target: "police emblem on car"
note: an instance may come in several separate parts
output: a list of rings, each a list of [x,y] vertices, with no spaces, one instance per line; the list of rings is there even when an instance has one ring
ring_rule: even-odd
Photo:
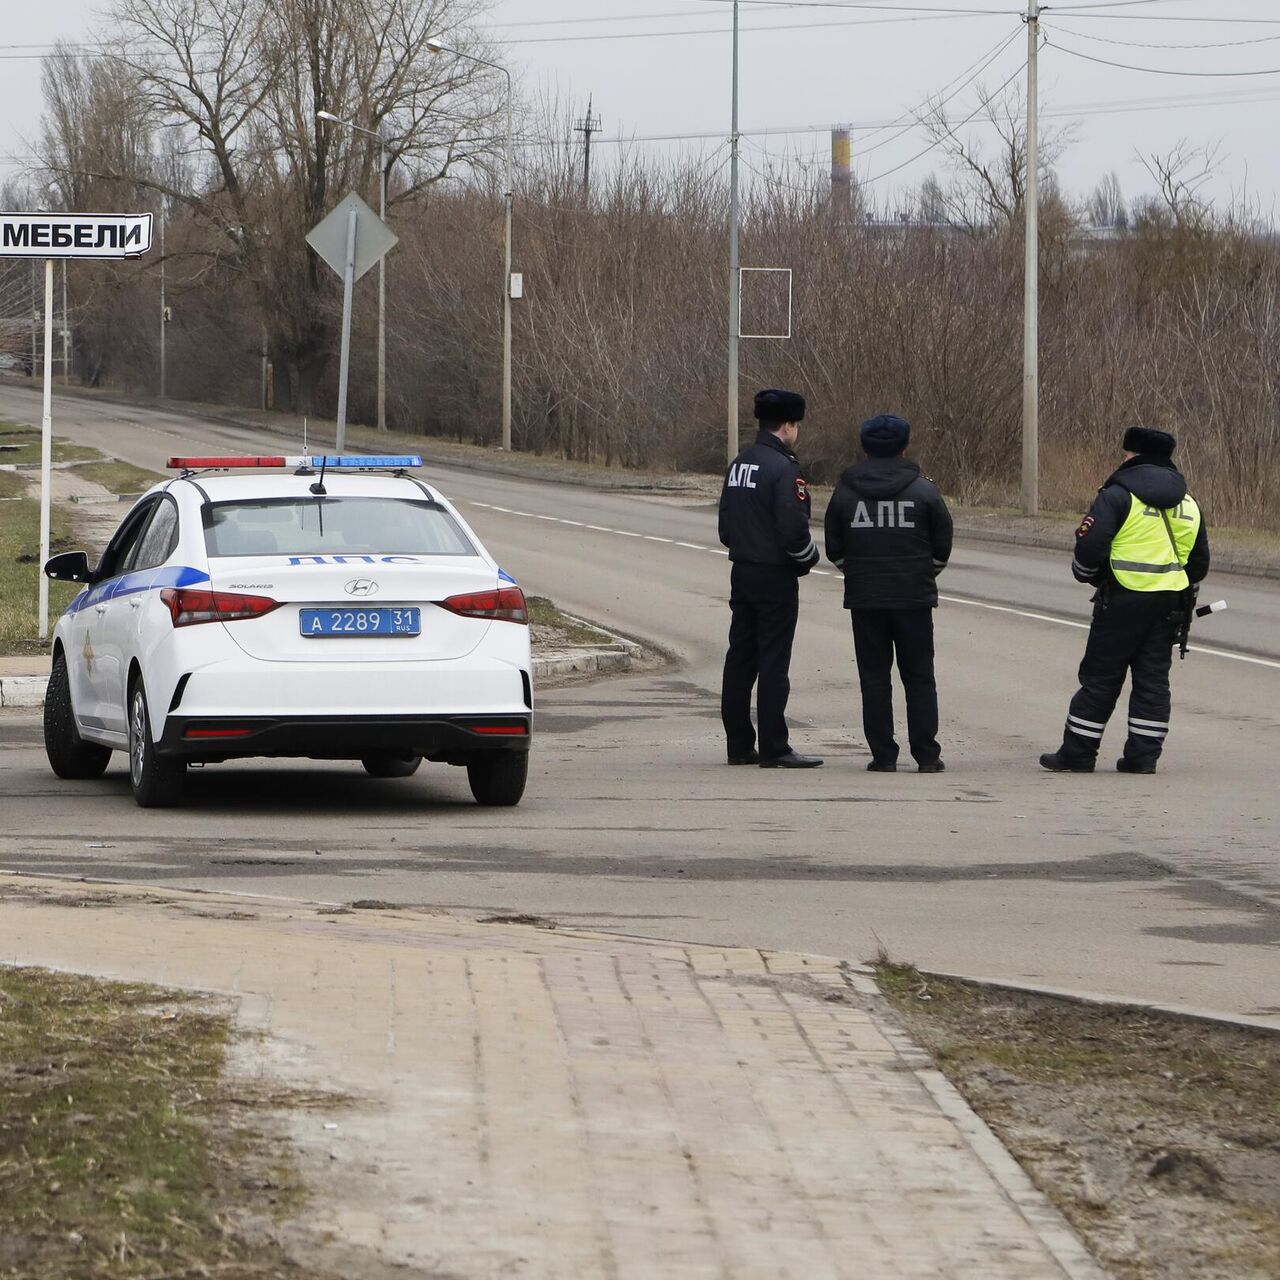
[[[379,589],[378,584],[369,578],[357,578],[345,583],[344,590],[348,595],[366,597],[377,593]]]

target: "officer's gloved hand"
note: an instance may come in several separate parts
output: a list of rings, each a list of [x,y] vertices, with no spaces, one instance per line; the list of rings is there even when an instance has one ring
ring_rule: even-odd
[[[798,578],[799,577],[807,576],[820,562],[820,553],[814,545],[810,554],[805,560],[796,562],[795,567]]]

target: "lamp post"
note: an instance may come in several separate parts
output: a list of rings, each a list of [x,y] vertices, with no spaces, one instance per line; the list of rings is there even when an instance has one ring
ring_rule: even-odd
[[[387,428],[386,415],[386,280],[385,255],[378,263],[379,279],[377,356],[377,429],[384,432]],[[379,216],[385,223],[387,184],[386,142],[381,132],[368,129],[321,109],[316,117],[377,139],[380,147],[380,169]]]
[[[739,130],[738,119],[739,97],[739,5],[734,0],[733,7],[731,122],[730,151],[728,371],[727,400],[726,461],[732,463],[738,452],[739,398],[740,281],[739,256],[740,217],[739,172]]]
[[[506,126],[504,148],[504,192],[505,214],[504,242],[503,315],[502,448],[509,451],[512,447],[511,424],[512,369],[511,326],[512,213],[514,195],[512,185],[512,121],[513,103],[512,80],[509,70],[502,65],[432,41],[426,41],[425,46],[431,53],[447,53],[501,72],[506,77]]]

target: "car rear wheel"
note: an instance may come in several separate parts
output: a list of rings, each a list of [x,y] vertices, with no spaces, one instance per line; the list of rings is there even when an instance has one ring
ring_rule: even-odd
[[[152,736],[144,686],[140,676],[130,689],[129,707],[128,742],[131,786],[135,800],[140,807],[172,807],[181,799],[185,778],[186,766],[184,760],[162,757],[157,754]]]
[[[368,774],[375,778],[403,778],[411,776],[416,772],[422,761],[422,757],[417,755],[404,757],[381,755],[362,758],[361,763]]]
[[[513,806],[519,803],[525,790],[528,770],[528,751],[493,751],[474,758],[467,763],[468,778],[475,801],[484,806]]]
[[[69,678],[64,654],[59,650],[53,661],[45,699],[43,718],[46,753],[53,772],[62,779],[90,779],[100,777],[106,769],[112,754],[112,749],[84,741],[77,730],[72,707]]]

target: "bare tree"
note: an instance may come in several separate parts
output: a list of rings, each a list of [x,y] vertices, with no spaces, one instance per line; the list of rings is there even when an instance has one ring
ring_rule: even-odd
[[[1220,143],[1210,143],[1194,146],[1184,139],[1165,153],[1137,154],[1138,159],[1157,184],[1159,204],[1176,227],[1194,229],[1205,224],[1211,215],[1212,202],[1203,195],[1204,188],[1217,176],[1222,164]]]
[[[951,161],[957,182],[942,193],[950,220],[961,225],[999,227],[1020,221],[1025,201],[1027,170],[1027,143],[1025,101],[1020,89],[1007,89],[991,93],[979,85],[980,108],[961,122],[953,122],[941,102],[928,109],[919,120]],[[1050,182],[1054,164],[1073,137],[1074,126],[1041,129],[1038,155],[1042,185]],[[996,132],[996,143],[993,149],[960,131],[977,119]]]
[[[484,52],[472,30],[483,0],[117,0],[108,17],[116,39],[97,79],[128,92],[133,107],[112,144],[96,147],[89,168],[74,141],[78,105],[92,100],[93,77],[54,94],[48,163],[62,173],[69,192],[90,177],[135,183],[188,208],[198,223],[214,233],[209,248],[248,286],[278,359],[288,370],[295,403],[309,408],[333,345],[333,286],[303,241],[307,231],[325,215],[335,195],[354,187],[376,204],[380,150],[376,138],[318,124],[317,111],[327,110],[385,138],[392,205],[407,201],[458,168],[483,167],[492,154],[501,101],[495,74],[468,60],[432,49],[438,38],[465,52]],[[197,158],[192,182],[177,182],[134,142],[151,128],[164,130]]]
[[[1124,229],[1129,226],[1129,212],[1117,174],[1113,171],[1098,182],[1085,204],[1085,215],[1090,226],[1100,228],[1115,228]]]

